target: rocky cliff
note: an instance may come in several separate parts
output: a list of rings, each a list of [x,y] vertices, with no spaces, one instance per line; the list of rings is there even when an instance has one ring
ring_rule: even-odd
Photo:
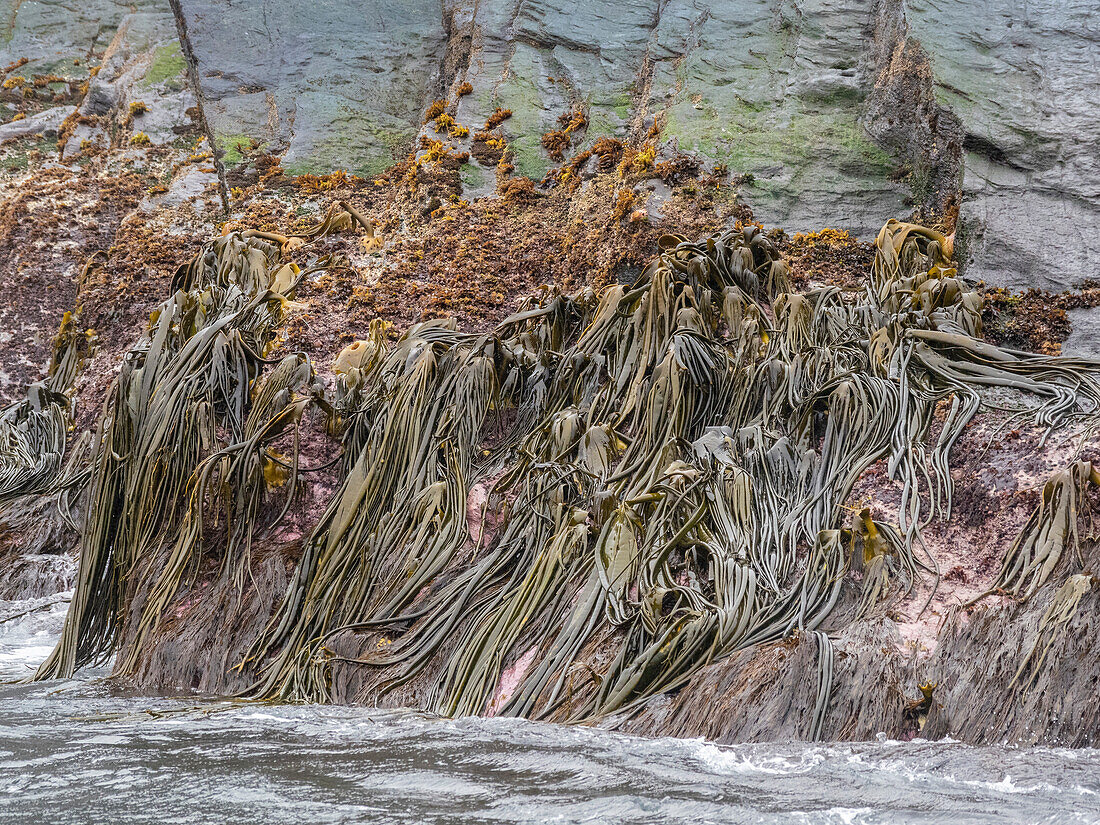
[[[0,68],[0,284],[0,390],[6,398],[4,472],[0,495],[0,597],[44,596],[73,583],[70,559],[85,548],[70,628],[47,673],[117,652],[119,675],[147,687],[307,696],[442,708],[441,684],[466,712],[517,712],[516,688],[530,692],[522,712],[716,740],[949,736],[966,740],[1096,744],[1100,729],[1095,683],[1094,491],[1084,468],[1095,455],[1090,362],[1049,360],[1055,353],[1091,353],[1098,223],[1096,12],[1085,4],[1019,8],[894,2],[256,3],[178,0],[174,3],[8,4]],[[656,677],[655,629],[675,635],[718,596],[696,527],[701,512],[646,510],[689,472],[709,474],[701,425],[763,424],[766,435],[824,456],[833,382],[874,370],[883,347],[931,333],[969,336],[925,358],[936,400],[913,390],[909,356],[869,382],[898,381],[915,417],[884,454],[845,454],[838,499],[812,523],[843,538],[825,591],[807,584],[816,536],[775,545],[783,562],[750,611],[781,614],[786,598],[827,599],[765,629],[703,631]],[[468,482],[437,564],[379,555],[381,580],[409,564],[411,613],[364,620],[373,585],[310,555],[339,542],[329,524],[372,436],[346,378],[356,342],[476,353],[496,388],[482,428],[441,439],[439,476]],[[569,655],[530,633],[506,636],[492,662],[467,663],[489,692],[455,688],[462,642],[418,616],[463,594],[475,622],[526,567],[500,548],[518,497],[550,494],[519,487],[534,446],[520,444],[517,417],[564,416],[575,405],[589,419],[585,439],[623,439],[608,455],[647,456],[653,487],[622,489],[616,475],[570,459],[580,499],[533,499],[571,541],[602,547],[616,505],[643,542],[648,520],[672,523],[669,578],[608,587]],[[717,273],[667,287],[690,313],[653,321],[658,349],[698,336],[726,357],[761,359],[760,385],[790,380],[790,411],[767,400],[756,414],[709,397],[664,453],[636,398],[659,392],[660,359],[643,368],[619,419],[593,399],[603,375],[567,404],[525,389],[535,362],[564,382],[563,351],[579,365],[596,356],[575,324],[598,313],[597,295],[647,303],[656,253],[677,247]],[[215,347],[216,382],[165,407],[154,362],[191,353],[220,312],[238,337]],[[354,582],[364,600],[316,650],[317,621],[288,595],[328,576],[334,593]],[[248,443],[265,450],[223,482],[246,510],[187,514],[189,491]],[[596,572],[572,558],[557,603],[532,598],[542,627],[572,627],[566,610],[598,592]],[[917,246],[898,240],[900,276],[876,263],[893,241],[867,242],[891,216],[931,226]],[[377,686],[400,673],[385,651],[419,635],[436,639],[412,676],[380,695]],[[361,535],[386,548],[402,505],[387,492]],[[128,438],[158,439],[175,464],[132,467]],[[936,508],[946,483],[952,507],[914,533],[905,525],[910,506]],[[850,313],[850,341],[821,319],[803,334],[793,320],[810,313]],[[273,314],[246,322],[220,289],[237,289]],[[1023,546],[1042,560],[1031,589],[1011,577]],[[751,256],[751,278],[704,242],[707,236]],[[819,344],[846,354],[796,383]],[[556,656],[570,668],[553,691],[536,677]],[[481,564],[498,571],[476,590],[457,587]],[[424,328],[399,340],[413,323],[454,317],[458,330]],[[954,370],[1000,388],[975,399]],[[436,476],[408,488],[429,501]],[[537,326],[560,300],[560,326]],[[173,428],[140,428],[178,413]],[[326,658],[323,678],[303,662]]]
[[[883,215],[958,210],[967,274],[995,285],[1063,290],[1095,278],[1100,230],[1096,199],[1100,193],[1096,10],[1089,2],[984,5],[873,0],[806,2],[763,0],[711,3],[664,0],[568,3],[527,0],[348,4],[212,2],[181,2],[194,50],[207,116],[224,149],[246,135],[282,153],[285,168],[322,173],[338,168],[368,174],[387,167],[413,143],[427,105],[470,81],[474,91],[456,107],[459,122],[480,123],[499,105],[515,113],[507,127],[520,173],[540,179],[551,163],[538,144],[562,113],[583,105],[589,120],[580,148],[606,136],[639,136],[659,120],[661,141],[753,177],[744,194],[761,220],[795,230],[839,226],[865,238],[878,231]]]

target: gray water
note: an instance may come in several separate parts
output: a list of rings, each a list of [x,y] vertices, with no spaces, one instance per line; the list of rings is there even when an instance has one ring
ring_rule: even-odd
[[[588,728],[570,728],[506,719],[444,719],[359,708],[242,704],[121,695],[91,674],[79,680],[32,685],[0,685],[0,823],[45,823],[473,823],[1100,823],[1100,750],[978,748],[947,742],[719,746],[699,740],[641,739]],[[66,606],[60,603],[0,626],[0,679],[21,676],[50,650]],[[29,605],[0,601],[0,618]]]

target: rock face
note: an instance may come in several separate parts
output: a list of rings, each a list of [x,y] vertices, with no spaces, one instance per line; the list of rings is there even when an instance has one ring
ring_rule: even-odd
[[[1003,0],[980,4],[915,0],[907,4],[912,33],[932,55],[937,100],[960,118],[964,131],[963,205],[960,232],[971,264],[968,275],[1019,290],[1033,285],[1055,291],[1073,287],[1100,274],[1100,44],[1100,6],[1087,0],[1041,0],[1024,4]]]
[[[73,66],[73,60],[83,61],[96,52],[101,52],[108,47],[121,21],[135,11],[164,11],[164,5],[156,0],[98,0],[68,5],[60,9],[54,4],[45,2],[23,2],[19,0],[4,0],[0,6],[0,64],[6,65],[24,58],[28,61],[21,69],[25,75],[50,73],[62,75]]]
[[[198,66],[206,114],[223,148],[250,137],[283,153],[283,167],[293,171],[378,171],[409,150],[430,100],[452,94],[461,82],[471,82],[474,92],[461,100],[455,119],[475,130],[498,105],[514,112],[506,127],[520,173],[539,179],[553,163],[540,146],[540,135],[557,127],[557,117],[580,105],[590,117],[584,146],[604,136],[644,136],[656,117],[662,118],[661,140],[756,178],[746,194],[762,218],[794,229],[841,224],[866,235],[878,230],[883,215],[904,214],[908,187],[890,175],[899,165],[860,129],[861,101],[876,72],[862,57],[874,32],[865,23],[874,5],[867,0],[809,5],[762,2],[708,3],[649,0],[574,2],[512,2],[438,3],[268,4],[263,8],[217,0],[188,0],[181,4]]]
[[[759,218],[794,230],[836,225],[863,236],[875,233],[886,215],[904,216],[914,204],[939,212],[960,206],[960,236],[971,276],[1000,286],[1066,289],[1095,276],[1100,253],[1100,143],[1097,8],[1091,2],[1039,2],[1024,12],[1007,0],[987,4],[884,0],[741,0],[719,3],[649,0],[409,2],[239,4],[226,0],[183,0],[181,5],[197,60],[204,103],[219,144],[232,155],[235,142],[252,138],[282,153],[287,170],[376,172],[410,148],[426,106],[468,80],[475,91],[459,105],[457,120],[474,128],[498,105],[515,112],[506,129],[521,173],[538,179],[551,164],[539,141],[565,111],[585,106],[590,120],[585,145],[607,135],[642,137],[658,117],[664,146],[693,152],[753,179],[744,192]]]
[[[237,143],[254,139],[284,152],[283,167],[292,172],[313,171],[323,166],[367,173],[389,166],[394,152],[414,137],[425,102],[444,92],[440,83],[449,37],[438,3],[428,0],[360,3],[320,3],[291,0],[262,4],[221,2],[184,4],[186,25],[199,69],[206,117],[215,131],[219,148],[232,154]]]
[[[933,5],[925,0],[728,0],[508,0],[374,0],[319,3],[180,0],[172,4],[94,0],[76,9],[31,2],[0,3],[7,26],[0,38],[0,77],[57,75],[87,83],[78,97],[33,104],[19,120],[1,99],[0,162],[27,165],[26,153],[48,152],[49,188],[0,173],[5,252],[0,261],[0,394],[15,398],[40,372],[62,312],[83,303],[104,349],[76,392],[82,408],[97,409],[121,358],[201,237],[221,232],[214,170],[201,134],[209,132],[227,167],[241,161],[239,146],[256,143],[292,174],[343,169],[366,176],[405,158],[421,135],[438,136],[422,119],[431,101],[446,97],[472,136],[499,106],[513,112],[503,127],[519,173],[539,180],[556,164],[541,143],[563,113],[583,108],[588,121],[566,154],[584,150],[604,136],[655,144],[664,159],[685,151],[746,178],[741,191],[762,221],[794,230],[838,226],[869,237],[890,217],[916,211],[951,224],[958,208],[957,250],[965,254],[969,276],[1012,287],[1069,288],[1097,275],[1100,183],[1096,10],[1083,3],[1033,5],[1023,12],[1005,2]],[[698,672],[681,692],[655,698],[631,718],[612,720],[628,731],[729,741],[796,738],[861,739],[877,734],[1080,745],[1100,742],[1095,624],[1100,588],[1090,584],[1063,622],[1048,616],[1071,572],[1069,553],[1047,587],[1028,603],[984,603],[968,616],[947,610],[982,592],[1011,537],[1034,505],[1049,467],[1026,484],[1006,481],[1017,466],[1035,467],[1042,450],[1022,447],[979,472],[964,464],[955,474],[965,531],[937,534],[936,559],[985,567],[973,582],[967,565],[944,566],[944,594],[922,621],[890,614],[854,623],[851,592],[843,619],[825,628],[832,641],[808,633],[745,649]],[[227,581],[202,580],[189,592],[133,677],[137,685],[229,693],[249,687],[249,677],[235,669],[285,593],[300,547],[290,542],[256,558],[246,600]],[[52,503],[37,500],[0,511],[0,595],[43,596],[70,587],[78,536]],[[372,302],[371,288],[400,274],[389,258],[408,232],[404,214],[378,235],[329,240],[354,270],[346,282],[308,285],[314,330],[323,327],[335,342],[357,333],[351,309]],[[280,228],[328,208],[322,194],[284,187],[235,204],[234,221]],[[1100,309],[1071,309],[1074,331],[1064,351],[1096,357]],[[463,197],[493,191],[494,167],[471,160],[462,169]],[[653,198],[639,224],[684,232],[683,212],[653,213],[674,200]],[[570,228],[608,221],[609,203],[584,211],[579,199],[560,208]],[[326,364],[335,350],[305,335],[298,315],[293,343]],[[413,291],[430,288],[442,276],[435,264],[407,275]],[[360,677],[348,671],[332,685],[336,699],[353,700]],[[412,216],[430,242],[443,235],[418,206]],[[483,224],[469,225],[470,246],[480,253],[489,245]],[[957,453],[983,456],[990,446],[980,433]],[[730,225],[737,213],[708,204],[707,214]],[[449,248],[424,244],[421,257],[439,262]],[[1100,558],[1090,542],[1080,569],[1095,571]],[[470,300],[481,314],[506,312],[503,293],[494,308]],[[920,686],[935,683],[934,700],[920,708]],[[532,213],[542,194],[510,208]],[[638,231],[632,216],[615,224],[622,233]],[[191,58],[197,70],[198,96],[186,70]],[[530,250],[519,267],[538,272]],[[59,228],[37,218],[64,215]]]

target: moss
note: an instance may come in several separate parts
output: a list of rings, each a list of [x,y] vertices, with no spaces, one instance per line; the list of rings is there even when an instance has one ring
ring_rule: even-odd
[[[585,140],[583,144],[589,144],[602,137],[612,137],[620,133],[621,130],[600,110],[592,109],[589,115],[589,124],[585,134]]]
[[[18,71],[29,76],[59,76],[68,81],[82,80],[88,78],[88,67],[74,63],[74,59],[78,59],[76,53],[68,54],[49,59],[28,61]]]
[[[55,149],[54,141],[47,138],[25,138],[14,142],[9,147],[5,147],[6,151],[0,159],[0,170],[10,173],[19,173],[27,170],[29,166],[29,154],[36,151],[46,155]]]
[[[152,86],[170,80],[178,78],[186,70],[186,63],[178,43],[172,43],[155,49],[153,59],[144,77],[144,86]]]
[[[822,92],[812,92],[801,96],[806,103],[815,107],[832,107],[841,108],[851,106],[858,103],[862,94],[858,88],[848,87],[839,87]]]
[[[394,157],[405,155],[412,146],[417,131],[397,122],[372,122],[345,107],[341,107],[340,117],[334,117],[332,130],[318,139],[300,160],[283,163],[285,172],[293,176],[308,174],[325,175],[340,167],[352,174],[362,177],[370,177],[382,172],[392,166]]]
[[[678,137],[680,147],[729,164],[734,173],[756,172],[779,163],[801,167],[821,161],[851,174],[886,177],[894,170],[895,165],[890,155],[875,145],[865,136],[853,110],[814,112],[799,107],[789,112],[760,111],[758,106],[745,102],[719,118],[710,103],[704,101],[702,111],[680,104],[670,109],[664,128],[664,137]]]
[[[751,101],[736,94],[735,98],[738,108],[743,112],[748,113],[759,114],[767,111],[769,107],[767,103],[760,101]]]
[[[313,159],[305,159],[300,162],[294,162],[284,165],[284,173],[291,176],[313,175],[324,176],[333,172],[332,164],[319,164]],[[352,175],[363,178],[369,178],[391,167],[392,163],[382,156],[368,156],[363,158],[362,162],[345,171]],[[326,146],[332,146],[333,142],[323,142],[311,154],[317,157],[326,157],[330,153]]]
[[[475,189],[483,186],[485,182],[485,178],[483,170],[477,165],[470,163],[464,163],[460,168],[460,178],[464,189]]]
[[[541,142],[539,137],[532,135],[524,135],[509,142],[508,146],[513,156],[513,162],[518,174],[540,180],[545,174],[549,165],[541,151]]]
[[[216,135],[217,148],[223,153],[221,159],[223,164],[228,167],[236,165],[242,161],[244,157],[238,146],[251,146],[253,138],[245,134],[235,134],[231,135]]]
[[[613,105],[613,110],[618,117],[625,121],[630,119],[632,100],[629,94],[623,92],[616,95]]]

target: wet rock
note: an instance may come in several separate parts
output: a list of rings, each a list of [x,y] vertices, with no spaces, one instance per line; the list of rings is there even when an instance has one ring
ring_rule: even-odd
[[[0,143],[28,136],[41,135],[48,137],[55,137],[65,119],[75,111],[74,107],[62,106],[48,109],[20,120],[0,124]]]
[[[61,517],[54,496],[34,495],[6,503],[0,510],[0,600],[21,600],[42,598],[73,587],[78,536]]]
[[[939,646],[924,675],[937,686],[923,735],[930,740],[953,736],[975,744],[1002,743],[1095,747],[1100,741],[1100,704],[1096,699],[1096,685],[1100,677],[1100,650],[1097,643],[1096,618],[1100,613],[1100,588],[1093,586],[1082,598],[1066,624],[1042,625],[1047,609],[1064,580],[1064,576],[1024,604],[1009,604],[978,609],[970,618],[958,613],[946,623]]]
[[[813,634],[800,634],[789,640],[748,648],[703,669],[677,694],[658,697],[648,702],[640,712],[619,725],[621,729],[636,734],[693,738],[700,737],[721,743],[805,740],[812,739],[813,719],[819,694],[819,648]],[[912,726],[906,714],[906,696],[912,682],[911,664],[895,650],[901,638],[890,620],[852,624],[834,643],[834,662],[829,699],[819,737],[830,741],[871,739],[881,732],[898,739]]]
[[[288,583],[287,569],[280,559],[266,557],[255,564],[243,591],[226,576],[215,582],[199,582],[184,591],[173,609],[173,632],[163,634],[153,648],[144,652],[138,663],[132,682],[144,686],[158,684],[166,688],[192,690],[208,694],[230,695],[247,688],[254,675],[251,670],[238,667],[246,658],[259,630],[269,621],[272,606],[278,603]],[[164,560],[151,557],[148,561],[152,564]],[[132,633],[135,629],[131,622],[127,630]]]
[[[1057,292],[1096,277],[1100,252],[1100,81],[1096,58],[1100,51],[1100,10],[1090,0],[1041,0],[1023,9],[1011,0],[994,0],[988,3],[948,3],[914,0],[906,5],[912,33],[932,55],[937,98],[961,119],[965,149],[960,237],[965,243],[969,276],[1015,289],[1034,286]]]

